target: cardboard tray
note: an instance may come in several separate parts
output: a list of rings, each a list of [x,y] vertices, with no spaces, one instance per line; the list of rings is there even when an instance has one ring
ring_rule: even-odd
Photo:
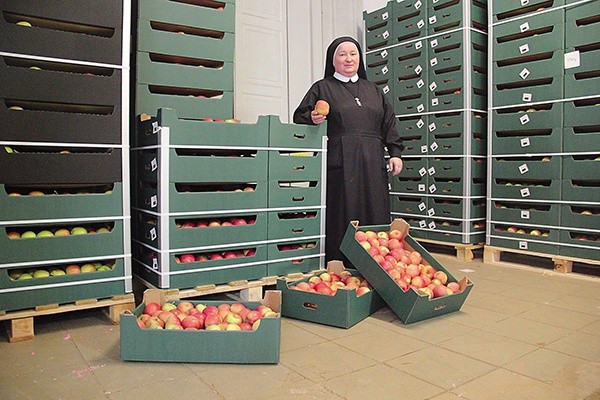
[[[405,244],[405,248],[420,252],[424,261],[431,265],[437,270],[445,271],[448,277],[448,282],[457,281],[455,277],[444,268],[431,254],[409,235],[409,224],[402,219],[396,219],[389,225],[367,226],[359,226],[359,221],[353,221],[349,224],[339,249],[369,282],[392,310],[404,324],[409,324],[458,311],[462,306],[473,286],[466,276],[459,281],[461,292],[439,298],[429,299],[427,295],[420,295],[414,290],[403,291],[386,272],[359,243],[354,237],[357,230],[387,231],[397,229],[403,233]]]
[[[126,312],[120,316],[120,355],[123,360],[128,361],[207,363],[254,364],[275,364],[279,362],[280,350],[281,318],[263,318],[257,331],[234,331],[230,332],[216,331],[209,331],[143,330],[138,325],[136,319],[142,313],[146,303],[154,301],[163,304],[167,301],[164,290],[149,289],[144,292],[144,301],[132,312]],[[247,307],[254,308],[261,304],[269,306],[276,312],[280,312],[281,302],[281,291],[266,291],[263,300],[259,302],[243,302]],[[201,303],[209,305],[216,305],[226,303],[231,304],[235,301],[191,301],[195,305]]]

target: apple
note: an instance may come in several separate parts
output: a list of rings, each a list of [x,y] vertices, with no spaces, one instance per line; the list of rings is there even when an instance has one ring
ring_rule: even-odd
[[[62,228],[57,230],[56,230],[54,234],[56,236],[67,236],[71,234],[71,233],[68,229]]]
[[[17,280],[20,280],[33,279],[33,275],[29,273],[23,273],[18,276]]]
[[[518,234],[526,234],[526,231],[523,229],[519,229],[515,232]]]
[[[234,324],[238,326],[243,322],[243,321],[240,315],[236,313],[229,311],[226,315],[224,320],[229,324]]]
[[[508,229],[507,227],[507,232],[511,233],[515,233],[517,232],[517,228],[515,227],[509,227]]]
[[[55,268],[50,271],[50,275],[53,276],[61,276],[66,274],[65,271],[59,268]]]
[[[262,318],[262,314],[260,311],[256,310],[251,310],[246,316],[245,321],[251,325],[252,325],[261,318]]]
[[[188,314],[191,309],[195,307],[193,303],[189,301],[180,301],[177,305],[177,307],[176,307],[179,311],[183,313]]]
[[[32,191],[27,194],[30,196],[44,196],[44,193],[41,191],[39,191],[35,190],[37,191]]]
[[[77,274],[81,273],[81,268],[78,266],[80,265],[73,264],[68,266],[65,269],[66,274],[68,275],[73,274]]]
[[[324,100],[318,100],[316,101],[314,110],[317,114],[325,116],[328,115],[329,111],[330,111],[330,107],[328,102]]]
[[[184,254],[179,257],[181,263],[188,263],[193,262],[197,259],[196,258],[194,255],[190,254]]]
[[[71,233],[72,235],[76,235],[87,234],[88,232],[86,228],[82,227],[75,227],[71,229]]]
[[[164,311],[170,311],[176,309],[177,309],[177,305],[171,302],[167,302],[163,304],[161,308]]]
[[[440,281],[442,285],[445,285],[447,283],[448,279],[448,278],[447,274],[443,271],[436,271],[434,274],[433,279],[436,279]]]
[[[541,236],[541,232],[539,230],[535,229],[534,229],[530,231],[530,235],[539,236]]]
[[[217,306],[212,305],[208,305],[203,308],[202,313],[206,315],[206,316],[210,315],[214,315],[218,314],[218,310]]]
[[[201,329],[200,328],[200,321],[196,316],[188,315],[181,321],[181,325],[184,329],[189,328]]]
[[[428,287],[422,287],[417,290],[426,295],[431,299],[434,297],[433,290]]]
[[[355,239],[359,242],[365,242],[368,238],[365,232],[361,231],[356,231],[355,235]]]
[[[161,305],[159,303],[155,302],[151,302],[146,304],[143,313],[146,314],[151,315],[155,313],[157,311],[161,309]]]
[[[41,230],[43,231],[38,232],[36,236],[37,237],[51,237],[55,235],[50,231],[48,230]]]
[[[96,272],[96,268],[93,264],[89,263],[83,264],[80,268],[81,273],[85,273]]]
[[[456,282],[450,282],[447,284],[447,288],[451,290],[452,290],[453,293],[458,293],[460,290],[460,285]]]
[[[204,324],[206,328],[204,329],[208,329],[209,326],[214,326],[214,325],[218,326],[222,321],[222,317],[217,314],[209,314],[211,315],[206,315],[204,322]]]
[[[21,234],[15,231],[9,231],[7,234],[8,238],[11,239],[17,239],[21,238]]]
[[[583,215],[592,215],[593,213],[589,210],[585,210],[580,213]]]
[[[16,22],[16,25],[24,27],[32,27],[32,24],[30,22],[26,21],[20,21]]]
[[[38,270],[37,270],[32,274],[33,278],[36,278],[49,277],[50,275],[49,271],[41,269],[40,269]]]
[[[433,297],[436,298],[446,296],[448,293],[446,289],[448,289],[443,285],[435,285],[432,290],[433,294]]]
[[[97,267],[96,266],[96,271],[100,272],[105,271],[109,271],[113,269],[108,265],[102,265]]]

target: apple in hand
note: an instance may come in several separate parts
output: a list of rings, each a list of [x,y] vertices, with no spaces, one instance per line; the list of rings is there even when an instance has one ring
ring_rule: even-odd
[[[315,109],[314,109],[317,114],[325,116],[329,114],[330,108],[329,103],[324,100],[318,100],[315,105]]]

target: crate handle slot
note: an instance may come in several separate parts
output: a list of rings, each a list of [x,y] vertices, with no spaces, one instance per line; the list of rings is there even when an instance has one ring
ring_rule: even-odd
[[[304,308],[311,310],[318,310],[318,305],[311,303],[306,302],[304,303],[303,304]]]

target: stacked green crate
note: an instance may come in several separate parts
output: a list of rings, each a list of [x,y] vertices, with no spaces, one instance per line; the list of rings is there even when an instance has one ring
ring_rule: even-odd
[[[0,121],[0,263],[0,311],[11,311],[45,305],[70,303],[83,300],[108,298],[132,291],[130,246],[129,195],[128,127],[123,124],[128,111],[129,53],[129,2],[114,2],[110,6],[101,1],[89,1],[82,12],[72,13],[79,5],[77,1],[62,0],[42,5],[18,1],[4,1],[1,6],[3,15],[0,37],[0,73],[2,77]]]
[[[176,109],[180,117],[199,119],[207,118],[226,119],[233,117],[233,71],[234,49],[235,5],[233,0],[218,1],[178,2],[166,0],[147,0],[137,2],[136,19],[136,33],[134,58],[135,68],[134,109],[135,115],[146,114],[155,115],[158,109],[164,107]]]
[[[397,177],[390,177],[392,213],[395,217],[402,217],[413,227],[412,236],[446,242],[473,243],[483,242],[485,235],[485,185],[487,62],[487,3],[478,1],[411,0],[407,1],[389,1],[385,8],[364,14],[366,34],[366,63],[368,78],[380,85],[393,104],[397,117],[397,126],[405,146],[403,172]]]
[[[600,13],[600,0],[577,1],[554,1],[519,3],[493,2],[490,7],[493,18],[490,25],[491,77],[489,169],[488,194],[489,221],[487,243],[495,246],[592,259],[597,259],[600,254],[598,220],[600,213],[599,177],[600,171],[599,121],[594,107],[600,103],[600,70],[598,66],[600,24],[596,16]]]
[[[133,191],[133,207],[134,257],[136,274],[158,288],[185,288],[243,280],[257,280],[265,277],[318,269],[322,263],[323,218],[322,165],[325,155],[322,142],[324,130],[313,127],[281,124],[276,117],[260,116],[256,124],[225,123],[180,119],[174,109],[159,109],[157,118],[138,123],[132,164],[136,185]]]

